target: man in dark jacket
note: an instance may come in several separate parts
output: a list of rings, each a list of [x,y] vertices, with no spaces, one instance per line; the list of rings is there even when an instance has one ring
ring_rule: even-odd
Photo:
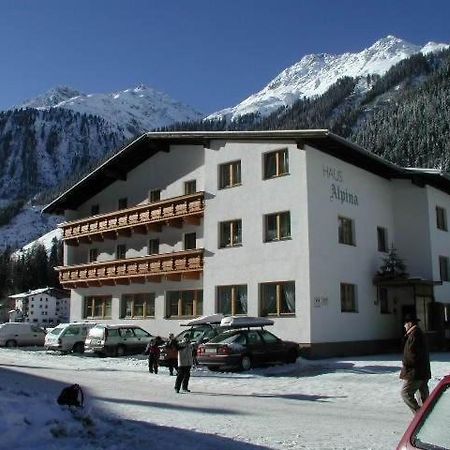
[[[430,362],[425,336],[418,324],[419,319],[415,315],[407,314],[404,320],[405,335],[403,339],[403,357],[400,378],[404,380],[401,392],[401,397],[414,414],[420,407],[415,397],[415,393],[419,391],[422,405],[429,396],[428,381],[431,377]]]

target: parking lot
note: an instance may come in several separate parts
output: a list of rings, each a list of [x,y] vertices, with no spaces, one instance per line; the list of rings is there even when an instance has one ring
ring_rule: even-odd
[[[299,358],[296,363],[256,369],[245,372],[211,372],[204,368],[193,369],[190,386],[192,393],[179,395],[173,391],[174,377],[170,377],[167,369],[162,367],[158,375],[148,374],[145,356],[140,355],[117,358],[102,358],[86,355],[61,355],[34,349],[2,349],[0,351],[0,386],[32,390],[45,394],[49,399],[56,398],[62,384],[79,383],[86,390],[87,406],[95,414],[111,413],[127,420],[149,423],[198,434],[198,439],[210,434],[230,438],[235,441],[270,448],[345,449],[386,449],[395,447],[411,417],[399,395],[400,383],[398,379],[400,355],[380,355],[371,357],[331,359],[310,361]],[[430,383],[431,388],[448,370],[450,358],[447,353],[432,354],[433,378]]]

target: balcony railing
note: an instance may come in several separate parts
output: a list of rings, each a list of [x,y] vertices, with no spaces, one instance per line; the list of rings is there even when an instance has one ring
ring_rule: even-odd
[[[103,241],[105,239],[115,239],[119,236],[124,235],[129,236],[133,233],[146,233],[150,230],[159,230],[162,224],[180,228],[184,222],[198,224],[204,212],[204,192],[199,192],[194,194],[187,195],[116,211],[110,213],[93,216],[88,218],[64,223],[59,226],[63,231],[63,238],[67,245],[77,245],[81,242]]]
[[[97,262],[79,265],[57,267],[60,282],[64,288],[97,287],[105,285],[115,285],[150,282],[161,282],[164,278],[176,281],[184,279],[198,279],[203,270],[203,248],[184,251],[126,259]]]

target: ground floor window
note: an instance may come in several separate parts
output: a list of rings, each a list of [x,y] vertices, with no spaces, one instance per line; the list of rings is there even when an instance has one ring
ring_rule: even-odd
[[[260,283],[260,316],[273,315],[291,315],[295,314],[295,281],[284,281],[282,282],[278,282]]]
[[[247,314],[247,285],[232,285],[228,286],[217,286],[217,312],[226,315],[232,315]]]
[[[111,314],[112,296],[87,296],[84,300],[84,311],[83,318],[97,318],[104,319],[111,318]]]
[[[166,317],[185,317],[198,316],[203,314],[203,290],[186,290],[184,291],[168,291],[166,294]]]
[[[155,316],[155,293],[137,293],[135,294],[125,294],[122,296],[121,307],[121,318],[146,318]]]
[[[341,312],[357,312],[356,285],[347,283],[340,283],[341,306]]]

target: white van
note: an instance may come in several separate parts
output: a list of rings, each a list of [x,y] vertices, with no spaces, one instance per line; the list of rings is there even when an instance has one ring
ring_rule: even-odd
[[[43,329],[31,323],[11,322],[0,324],[0,346],[12,347],[21,346],[27,346],[36,345],[43,346],[46,334]]]
[[[44,347],[48,350],[52,350],[64,352],[84,353],[84,342],[89,331],[96,324],[94,323],[84,322],[86,323],[61,323],[46,334]]]

